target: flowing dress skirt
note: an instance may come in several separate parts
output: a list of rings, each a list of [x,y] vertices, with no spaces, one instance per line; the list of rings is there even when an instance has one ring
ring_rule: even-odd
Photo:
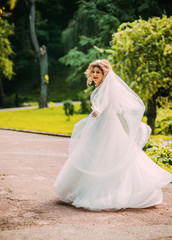
[[[165,186],[172,181],[172,175],[155,164],[134,141],[130,139],[121,122],[116,112],[109,108],[107,108],[97,119],[92,117],[91,114],[77,123],[73,131],[77,133],[76,137],[72,142],[73,145],[71,147],[72,151],[69,157],[55,182],[55,191],[58,198],[65,202],[69,202],[76,207],[81,207],[93,210],[102,210],[128,208],[144,208],[162,203],[162,192],[161,188]]]

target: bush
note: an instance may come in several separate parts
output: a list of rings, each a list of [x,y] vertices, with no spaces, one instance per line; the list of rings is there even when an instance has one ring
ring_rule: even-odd
[[[68,120],[70,120],[70,115],[73,115],[74,113],[74,107],[73,102],[69,99],[63,102],[63,108],[67,117],[68,117]]]
[[[79,113],[83,114],[84,113],[89,113],[90,110],[88,109],[90,108],[89,103],[87,99],[87,97],[85,93],[83,92],[79,92],[78,95],[80,102],[81,100],[81,106],[80,104],[81,107],[79,111]]]
[[[90,101],[88,100],[90,100],[90,96],[93,89],[93,87],[91,86],[89,87],[82,92],[79,92],[78,96],[80,101],[81,101],[81,110],[80,108],[79,113],[83,114],[86,113],[90,113],[91,111]]]
[[[4,98],[3,107],[5,108],[16,107],[16,95],[14,94],[10,96],[6,96],[5,94]]]
[[[172,135],[172,118],[171,120],[172,110],[170,109],[165,109],[159,108],[158,111],[157,117],[155,125],[155,134],[170,135]]]
[[[6,108],[19,107],[23,106],[21,107],[25,106],[29,106],[33,105],[29,103],[33,102],[32,101],[31,95],[30,97],[26,97],[18,94],[13,94],[11,95],[5,95],[3,101],[3,106],[1,107]]]
[[[156,163],[161,167],[164,168],[164,169],[172,172],[172,151],[169,142],[165,142],[162,140],[156,140],[156,142],[149,139],[145,147],[144,146],[144,150],[149,157]]]

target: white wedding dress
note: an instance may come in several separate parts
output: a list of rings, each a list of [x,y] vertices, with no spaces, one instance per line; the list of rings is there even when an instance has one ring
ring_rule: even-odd
[[[145,108],[143,102],[124,82],[111,69],[103,81],[92,93],[91,98],[92,110],[97,112],[98,117],[94,118],[91,114],[77,123],[74,128],[69,146],[70,152],[69,157],[55,182],[55,191],[58,198],[65,202],[69,202],[76,207],[81,207],[93,210],[102,210],[128,208],[144,208],[162,203],[162,188],[172,181],[172,174],[162,169],[149,158],[142,150],[148,139],[151,132],[150,127],[141,122]]]

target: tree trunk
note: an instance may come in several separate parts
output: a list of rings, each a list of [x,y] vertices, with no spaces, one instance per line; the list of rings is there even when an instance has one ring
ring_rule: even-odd
[[[4,103],[4,94],[2,81],[1,74],[0,77],[0,107],[3,107]]]
[[[41,52],[45,53],[44,54],[40,56],[40,60],[41,76],[41,91],[39,104],[39,108],[47,107],[48,95],[48,84],[45,79],[46,74],[48,77],[48,58],[46,48],[47,47],[43,45],[41,48]]]
[[[148,100],[148,105],[147,112],[146,116],[147,114],[147,122],[149,126],[150,126],[152,130],[152,134],[154,135],[155,129],[155,121],[157,113],[156,108],[156,94],[154,94],[151,99]]]
[[[46,46],[43,45],[40,49],[39,45],[35,30],[35,2],[34,0],[30,0],[31,5],[30,8],[30,13],[29,17],[30,23],[30,30],[31,38],[36,54],[36,55],[40,62],[40,66],[41,84],[41,91],[40,95],[39,108],[42,108],[47,107],[48,95],[48,81],[45,81],[45,76],[48,76],[48,58]]]
[[[159,88],[157,92],[153,95],[151,99],[148,100],[148,106],[146,116],[147,114],[147,122],[149,126],[150,126],[152,130],[152,134],[154,135],[155,131],[155,122],[157,114],[156,105],[156,100],[158,96],[166,97],[169,96],[170,92],[170,88],[166,89],[162,87],[160,88]]]

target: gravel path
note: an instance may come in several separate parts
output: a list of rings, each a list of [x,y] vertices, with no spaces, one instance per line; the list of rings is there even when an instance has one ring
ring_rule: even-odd
[[[0,222],[1,229],[0,240],[43,240],[79,240],[83,239],[106,240],[172,240],[172,183],[163,189],[164,195],[164,201],[162,205],[145,209],[131,209],[116,211],[107,211],[95,212],[82,209],[77,209],[71,206],[66,205],[57,200],[54,193],[53,184],[58,173],[68,157],[68,147],[69,139],[65,138],[1,130],[0,135]]]

